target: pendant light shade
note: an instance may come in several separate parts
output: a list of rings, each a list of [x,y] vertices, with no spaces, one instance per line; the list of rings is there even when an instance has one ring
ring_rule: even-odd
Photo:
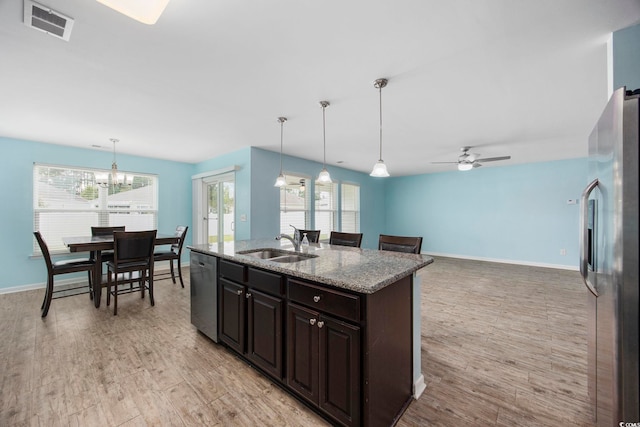
[[[280,124],[281,130],[280,162],[280,172],[275,182],[274,186],[277,187],[281,187],[285,185],[286,185],[286,181],[285,177],[283,173],[282,163],[283,141],[283,124],[287,121],[287,117],[280,117],[277,119]]]
[[[332,183],[330,175],[326,167],[326,141],[325,118],[325,109],[331,104],[327,101],[321,101],[320,104],[322,108],[323,114],[323,168],[319,174],[317,181],[321,183]]]
[[[390,177],[385,164],[382,158],[382,97],[381,93],[383,88],[387,85],[388,80],[383,78],[380,79],[376,79],[373,86],[379,90],[379,105],[380,131],[379,154],[379,159],[374,166],[370,176],[375,177]]]

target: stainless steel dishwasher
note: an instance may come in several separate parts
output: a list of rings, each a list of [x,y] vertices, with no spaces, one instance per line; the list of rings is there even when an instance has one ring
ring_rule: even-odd
[[[212,256],[192,251],[190,253],[190,282],[191,304],[191,322],[196,328],[215,342],[218,342],[217,325],[217,258]]]

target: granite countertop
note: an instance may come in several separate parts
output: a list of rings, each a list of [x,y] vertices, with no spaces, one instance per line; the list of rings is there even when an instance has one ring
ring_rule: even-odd
[[[293,247],[290,241],[265,239],[228,242],[211,245],[204,244],[187,246],[190,250],[284,274],[362,293],[371,294],[432,263],[434,258],[423,255],[355,248],[333,245],[327,243],[311,244],[300,252],[318,256],[293,263],[280,263],[239,253],[249,250],[274,248],[293,252]]]

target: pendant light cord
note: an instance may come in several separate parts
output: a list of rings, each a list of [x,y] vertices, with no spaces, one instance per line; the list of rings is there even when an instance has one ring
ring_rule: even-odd
[[[280,172],[282,175],[282,161],[283,143],[283,125],[284,121],[280,119],[281,129],[281,140],[280,159]]]
[[[381,95],[383,85],[379,85],[379,110],[380,130],[379,129],[380,137],[379,158],[380,161],[382,161],[382,93]]]
[[[326,105],[324,104],[322,105],[323,115],[323,169],[326,168],[326,139],[325,120],[325,113]]]

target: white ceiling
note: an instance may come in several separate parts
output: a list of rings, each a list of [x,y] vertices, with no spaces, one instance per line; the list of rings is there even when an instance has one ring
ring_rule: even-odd
[[[91,0],[40,0],[44,5],[76,19],[69,43],[23,25],[23,0],[0,1],[0,136],[89,148],[94,144],[111,151],[110,138],[118,138],[117,152],[194,163],[251,145],[274,151],[280,148],[279,116],[289,117],[284,129],[284,153],[322,162],[322,111],[318,101],[327,100],[332,104],[326,111],[327,163],[368,173],[378,157],[379,132],[378,91],[372,86],[375,78],[389,78],[389,84],[383,91],[383,157],[392,176],[454,170],[456,165],[431,165],[431,161],[455,161],[461,146],[470,145],[484,157],[511,155],[512,160],[485,165],[502,165],[586,156],[586,139],[608,98],[606,41],[610,33],[640,22],[640,0],[268,0],[171,0],[157,24],[148,27]]]

